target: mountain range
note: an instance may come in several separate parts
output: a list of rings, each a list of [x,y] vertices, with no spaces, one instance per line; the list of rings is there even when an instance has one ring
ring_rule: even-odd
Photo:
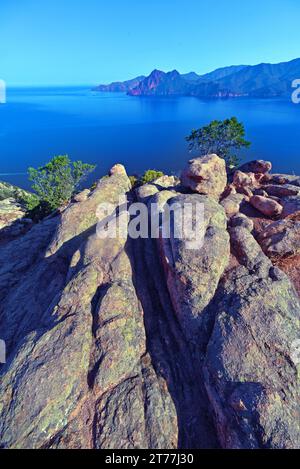
[[[277,64],[262,63],[254,66],[244,65],[231,66],[218,69],[203,75],[199,75],[194,72],[185,74],[181,74],[176,70],[166,73],[159,70],[153,70],[149,76],[140,76],[124,82],[115,82],[108,85],[100,85],[93,89],[96,91],[115,92],[125,92],[133,96],[172,96],[176,95],[206,98],[254,97],[261,98],[281,97],[290,96],[292,89],[292,82],[296,79],[300,78],[300,58],[294,60]]]

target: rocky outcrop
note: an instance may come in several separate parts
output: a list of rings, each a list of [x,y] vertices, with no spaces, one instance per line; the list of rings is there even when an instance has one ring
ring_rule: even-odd
[[[29,225],[32,225],[32,221],[25,218],[26,216],[26,208],[22,200],[25,196],[29,196],[30,194],[24,190],[5,182],[0,182],[0,241],[14,238],[26,232]]]
[[[245,196],[241,194],[232,194],[227,197],[221,201],[221,205],[222,205],[224,209],[226,214],[229,218],[239,213],[241,208],[241,204],[245,201]]]
[[[281,200],[281,204],[283,207],[282,218],[285,218],[296,213],[300,213],[300,196],[293,196],[289,197],[283,197]]]
[[[95,230],[97,206],[103,200],[117,210],[120,196],[124,196],[130,184],[127,176],[118,174],[102,181],[86,201],[71,204],[62,215],[40,224],[25,236],[17,246],[8,246],[2,255],[20,257],[29,244],[35,249],[22,265],[17,264],[11,277],[5,265],[0,275],[3,287],[0,320],[1,337],[5,338],[8,347],[8,362],[1,371],[1,418],[0,431],[2,447],[19,448],[119,448],[176,447],[178,436],[175,407],[163,377],[157,375],[147,352],[143,313],[133,282],[130,249],[126,238],[100,239]],[[50,240],[49,249],[44,250]]]
[[[259,233],[258,240],[263,250],[267,255],[268,257],[277,258],[283,258],[300,254],[300,216],[296,218],[287,218],[268,225],[266,229]]]
[[[30,194],[28,192],[15,186],[11,184],[6,182],[0,181],[0,201],[11,198],[17,201],[18,200],[25,196]]]
[[[24,235],[0,245],[0,339],[7,343],[7,363],[0,366],[0,447],[5,448],[183,449],[198,448],[300,448],[299,374],[292,344],[300,337],[300,306],[293,275],[289,277],[277,267],[281,262],[298,262],[298,214],[276,221],[265,217],[251,205],[245,195],[237,194],[234,183],[225,190],[227,175],[222,172],[224,162],[214,155],[195,162],[196,168],[190,173],[198,179],[181,186],[176,178],[166,176],[133,191],[124,166],[117,165],[93,189],[77,194],[65,208],[32,227]],[[152,237],[135,238],[130,235],[126,207],[138,200],[145,202],[146,222],[152,225],[154,214],[159,215]],[[253,175],[259,189],[274,183],[270,174],[269,183]],[[122,229],[107,237],[113,220]],[[236,196],[242,203],[229,210]],[[215,163],[220,170],[218,175],[212,173]],[[278,202],[284,208],[285,197]],[[256,221],[263,219],[265,228]],[[185,223],[181,231],[182,213]]]
[[[288,184],[278,185],[274,185],[270,184],[270,185],[264,187],[264,189],[270,196],[281,197],[296,196],[300,195],[300,187],[298,187]]]
[[[214,408],[216,425],[221,443],[224,448],[244,449],[265,448],[300,448],[299,416],[299,378],[296,364],[293,360],[292,345],[299,336],[300,303],[299,298],[287,277],[266,258],[246,228],[234,228],[230,231],[235,252],[242,265],[233,269],[224,279],[215,298],[216,319],[213,332],[209,342],[205,363],[205,381],[210,400]]]
[[[214,154],[210,154],[203,157],[190,160],[188,165],[182,174],[181,179],[182,185],[193,192],[210,196],[219,199],[221,195],[224,191],[227,183],[227,178],[225,161]]]
[[[256,160],[246,163],[239,167],[239,170],[244,173],[248,173],[263,174],[269,173],[272,169],[272,163],[268,161],[260,160]]]
[[[15,222],[25,217],[26,212],[23,206],[19,203],[13,198],[8,198],[0,201],[0,231],[4,228],[9,226]]]
[[[150,75],[142,80],[136,87],[129,90],[127,94],[134,96],[155,96],[182,95],[186,94],[191,89],[192,85],[190,81],[186,80],[181,76],[177,70],[166,73],[162,71],[158,70],[153,70]]]
[[[212,199],[199,195],[180,195],[171,199],[171,206],[176,207],[173,212],[174,220],[174,232],[176,228],[176,223],[180,223],[180,218],[176,216],[186,204],[194,205],[198,204],[203,206],[204,212],[201,227],[202,233],[196,232],[197,237],[201,237],[199,246],[191,246],[190,238],[185,236],[181,239],[176,239],[173,232],[170,239],[161,238],[160,243],[163,263],[165,268],[167,284],[176,314],[188,341],[200,341],[200,335],[206,336],[207,332],[209,319],[205,313],[205,309],[209,304],[215,293],[220,279],[229,261],[229,238],[226,229],[226,216],[221,206]]]

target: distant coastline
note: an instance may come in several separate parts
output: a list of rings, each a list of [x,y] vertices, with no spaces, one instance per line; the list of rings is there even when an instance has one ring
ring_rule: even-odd
[[[125,92],[129,95],[136,96],[189,96],[205,98],[234,98],[241,97],[264,98],[274,98],[278,97],[291,98],[293,91],[293,82],[300,77],[300,58],[294,60],[277,64],[262,63],[254,66],[244,65],[231,66],[218,69],[204,75],[199,75],[195,72],[191,72],[186,74],[181,74],[176,70],[166,73],[160,70],[153,70],[149,76],[145,77],[144,75],[122,82],[115,82],[108,84],[102,84],[92,88],[93,91],[110,92]]]

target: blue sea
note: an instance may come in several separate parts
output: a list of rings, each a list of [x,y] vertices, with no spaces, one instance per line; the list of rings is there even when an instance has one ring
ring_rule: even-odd
[[[300,106],[287,101],[246,99],[212,100],[205,101],[196,98],[184,97],[150,98],[130,97],[122,93],[113,94],[93,92],[87,87],[74,88],[30,88],[8,89],[6,104],[0,105],[0,179],[28,188],[26,172],[29,166],[36,167],[42,165],[55,155],[67,154],[73,159],[98,164],[93,180],[105,174],[112,165],[119,162],[125,165],[129,174],[141,174],[145,169],[153,168],[177,175],[190,157],[185,138],[193,128],[197,128],[213,120],[235,116],[245,124],[248,139],[252,142],[252,147],[244,155],[246,161],[254,158],[271,160],[274,164],[274,171],[300,174]]]

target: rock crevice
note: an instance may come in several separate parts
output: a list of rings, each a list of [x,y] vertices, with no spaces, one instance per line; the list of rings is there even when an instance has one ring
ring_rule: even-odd
[[[167,176],[133,193],[125,169],[119,165],[112,168],[109,177],[100,181],[95,189],[78,195],[62,212],[30,228],[28,232],[0,246],[1,265],[0,270],[0,338],[7,342],[7,363],[0,367],[0,445],[4,448],[75,448],[120,449],[149,448],[153,449],[238,448],[300,448],[299,411],[299,377],[292,346],[300,337],[300,305],[294,277],[289,278],[277,265],[298,256],[298,178],[269,174],[271,163],[259,161],[243,166],[226,187],[225,163],[213,154],[203,159],[191,161],[180,183]],[[170,237],[164,238],[161,225],[158,239],[132,239],[127,232],[105,239],[97,235],[97,223],[104,227],[113,217],[122,222],[125,215],[120,201],[132,203],[136,198],[146,203],[151,222],[151,203],[157,203],[161,215],[172,207]],[[190,235],[180,238],[175,237],[176,211],[186,204],[204,206],[200,245],[191,245]],[[109,204],[109,214],[96,210],[102,202]],[[275,212],[273,201],[283,209]],[[260,197],[259,204],[253,203],[253,197]],[[197,223],[191,214],[191,226]],[[221,167],[219,175],[213,170]]]

